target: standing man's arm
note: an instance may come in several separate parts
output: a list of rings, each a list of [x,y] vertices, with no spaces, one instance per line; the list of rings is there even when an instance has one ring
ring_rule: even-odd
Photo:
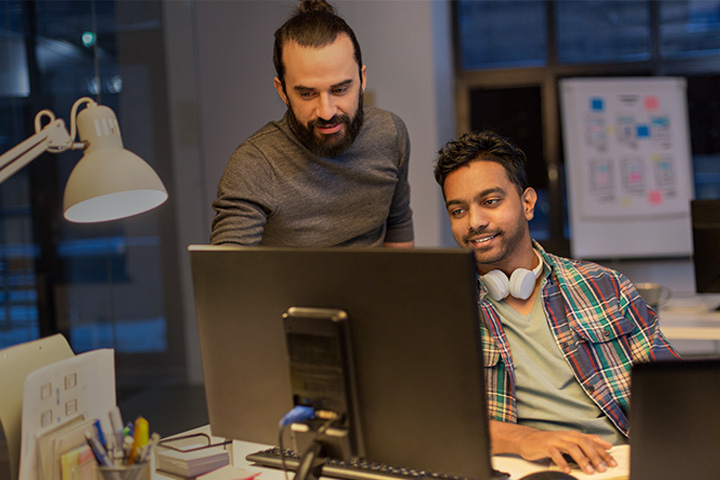
[[[213,219],[210,240],[211,244],[234,244],[246,246],[257,246],[261,240],[267,218],[273,209],[272,172],[262,154],[254,147],[243,145],[234,152],[226,166],[218,185],[217,197],[212,206],[216,213]]]
[[[398,179],[387,219],[387,228],[384,247],[393,248],[412,248],[414,244],[414,231],[412,213],[410,206],[410,187],[408,178],[410,155],[410,141],[406,126],[400,118],[393,114],[392,118],[395,125],[398,147]]]

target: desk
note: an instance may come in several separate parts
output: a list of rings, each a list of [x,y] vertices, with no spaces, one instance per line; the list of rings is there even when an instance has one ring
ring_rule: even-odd
[[[281,470],[271,468],[257,467],[250,464],[245,460],[246,455],[268,448],[268,445],[235,440],[233,444],[233,464],[245,470],[253,472],[262,471],[257,480],[286,480]],[[495,469],[507,472],[511,474],[510,480],[516,480],[532,472],[546,470],[550,467],[550,461],[536,462],[530,462],[513,455],[495,455],[493,459],[493,465]],[[581,480],[591,479],[600,480],[627,480],[629,469],[629,446],[617,446],[611,452],[620,465],[603,474],[587,475],[579,471],[572,472],[574,476]],[[180,478],[153,471],[152,480],[176,480]],[[210,434],[209,426],[205,426],[192,430],[183,434],[202,432]],[[292,480],[293,474],[288,477]]]
[[[684,358],[699,357],[717,357],[720,353],[720,312],[714,309],[720,302],[716,295],[705,297],[701,296],[672,298],[668,304],[660,308],[658,312],[661,330],[675,348]]]
[[[720,340],[720,312],[703,309],[684,308],[668,306],[669,307],[662,308],[659,314],[661,330],[669,340]]]

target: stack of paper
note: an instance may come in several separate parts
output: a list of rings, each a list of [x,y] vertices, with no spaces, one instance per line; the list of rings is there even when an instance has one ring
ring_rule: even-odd
[[[179,451],[170,449],[160,448],[157,450],[156,463],[157,470],[161,470],[166,472],[185,477],[194,477],[208,472],[229,464],[229,453],[225,448],[218,446],[189,451]]]

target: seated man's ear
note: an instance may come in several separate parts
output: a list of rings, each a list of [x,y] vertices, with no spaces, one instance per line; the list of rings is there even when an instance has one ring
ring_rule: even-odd
[[[525,218],[529,221],[534,217],[534,211],[535,205],[537,201],[537,192],[531,187],[526,188],[521,197],[525,214]]]

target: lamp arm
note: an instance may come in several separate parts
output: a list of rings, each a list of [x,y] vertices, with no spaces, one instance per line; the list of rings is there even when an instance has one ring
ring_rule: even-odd
[[[46,151],[58,153],[68,149],[73,148],[73,142],[68,132],[62,119],[55,119],[41,130],[0,156],[0,183],[2,183],[19,170]]]
[[[77,130],[76,123],[77,110],[79,109],[80,105],[84,103],[88,105],[86,107],[97,106],[97,103],[89,97],[82,97],[75,101],[71,109],[70,119],[71,123],[70,137],[74,140],[76,137]]]

